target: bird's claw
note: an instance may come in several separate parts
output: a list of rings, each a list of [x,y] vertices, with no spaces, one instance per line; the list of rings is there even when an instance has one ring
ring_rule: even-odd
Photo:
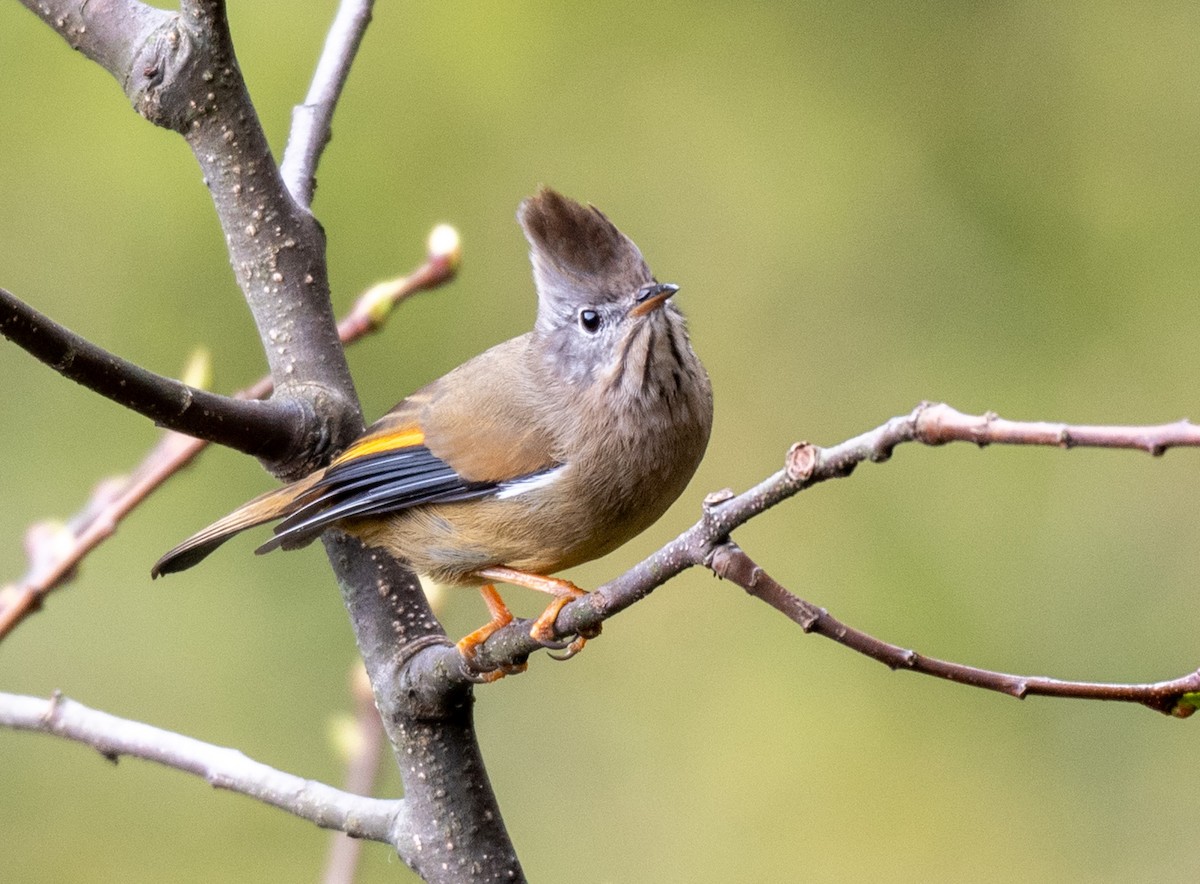
[[[581,651],[585,645],[588,639],[582,636],[576,636],[576,638],[570,642],[565,644],[565,652],[561,654],[548,653],[547,656],[556,661],[562,662],[570,659]]]
[[[499,680],[509,675],[515,675],[525,672],[529,665],[524,662],[517,664],[507,664],[499,666],[495,669],[483,670],[475,668],[472,661],[467,658],[467,678],[474,684],[489,684]]]
[[[467,676],[475,684],[486,684],[494,682],[508,675],[522,674],[528,667],[527,662],[508,664],[502,664],[490,669],[484,669],[478,666],[477,662],[478,650],[482,645],[483,641],[468,642],[466,638],[458,642],[456,646],[464,660]]]
[[[563,654],[548,654],[549,658],[559,661],[569,660],[581,651],[588,641],[595,638],[601,634],[601,627],[598,623],[594,629],[581,630],[570,642],[556,638],[554,634],[554,618],[547,618],[545,613],[533,626],[530,631],[530,636],[545,648],[555,650],[564,650]],[[563,603],[571,601],[571,599],[564,599]],[[548,619],[548,623],[542,623],[543,619]],[[553,615],[557,616],[557,609]]]

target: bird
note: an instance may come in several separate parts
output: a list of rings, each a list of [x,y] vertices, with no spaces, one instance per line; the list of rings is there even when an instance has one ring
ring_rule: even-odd
[[[710,379],[691,345],[684,317],[674,302],[679,286],[656,281],[638,247],[601,212],[544,186],[520,204],[516,217],[528,242],[538,302],[534,329],[484,351],[403,399],[321,469],[257,497],[177,545],[154,563],[153,578],[192,567],[237,533],[278,519],[271,538],[255,552],[303,547],[331,528],[385,551],[438,583],[478,587],[492,618],[457,644],[470,661],[490,635],[514,619],[494,586],[498,582],[548,593],[554,598],[529,629],[532,639],[554,647],[556,617],[563,606],[586,592],[554,573],[608,554],[653,524],[682,493],[704,456],[712,426],[713,398]],[[578,652],[587,637],[576,636],[565,656]]]

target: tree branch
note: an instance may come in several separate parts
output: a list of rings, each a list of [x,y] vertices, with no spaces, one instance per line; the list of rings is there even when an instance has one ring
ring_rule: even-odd
[[[993,444],[1054,446],[1060,448],[1089,447],[1142,450],[1154,456],[1161,456],[1168,448],[1200,446],[1200,428],[1183,419],[1173,423],[1151,426],[1096,426],[1059,423],[1009,421],[991,412],[976,416],[963,414],[945,404],[924,404],[913,413],[913,440],[929,445],[939,445],[955,441],[971,442],[981,447]],[[901,434],[893,444],[910,440]]]
[[[166,25],[174,14],[134,0],[94,0],[90,3],[77,0],[19,0],[23,5],[59,34],[70,46],[112,74],[128,93],[126,78],[133,69],[143,44]]]
[[[23,0],[88,55],[108,66],[144,117],[184,135],[202,169],[222,226],[234,271],[254,318],[276,386],[276,398],[298,401],[303,411],[294,431],[298,456],[271,467],[283,479],[308,474],[363,430],[361,412],[342,349],[337,343],[330,301],[323,232],[307,209],[291,198],[273,159],[235,57],[222,1],[183,0],[181,14],[153,18],[152,26],[127,33],[90,19],[108,14],[116,7],[104,0]],[[404,663],[412,649],[446,641],[414,577],[393,560],[382,564],[374,552],[337,534],[325,541],[405,784],[406,804],[417,827],[418,855],[409,863],[430,882],[473,880],[521,881],[523,876],[486,775],[473,730],[470,682],[435,684],[441,691],[408,681]]]
[[[114,533],[122,519],[168,479],[192,461],[209,444],[202,440],[168,431],[129,476],[101,483],[81,511],[62,526],[35,525],[27,534],[30,564],[27,573],[18,581],[0,588],[0,641],[28,615],[39,608],[45,595],[70,580],[87,554]],[[382,328],[395,307],[415,293],[435,288],[453,279],[462,256],[457,232],[442,224],[428,236],[426,260],[409,275],[378,283],[361,296],[338,327],[340,341],[347,345]],[[248,388],[233,395],[235,399],[260,399],[270,395],[273,387],[270,377],[264,377]]]
[[[848,477],[862,461],[885,462],[899,444],[914,442],[935,446],[958,440],[975,444],[1050,445],[1061,448],[1094,447],[1142,450],[1159,456],[1171,447],[1200,447],[1200,428],[1185,421],[1155,426],[1081,426],[1004,420],[993,414],[967,416],[944,404],[922,403],[909,414],[893,418],[881,426],[827,449],[803,442],[791,446],[783,469],[738,496],[727,490],[707,496],[700,521],[623,574],[563,608],[555,622],[558,635],[594,633],[605,620],[626,609],[687,568],[700,565],[711,568],[716,550],[727,542],[733,531],[759,514],[806,489],[827,480]],[[530,620],[514,620],[478,648],[472,663],[481,670],[503,670],[522,663],[541,646],[529,636]],[[453,666],[445,649],[433,649],[427,656],[428,677],[457,682],[479,677],[462,663]],[[1179,680],[1148,687],[1165,697],[1181,696],[1192,688]],[[1054,694],[1050,679],[1025,691]]]
[[[58,373],[123,406],[152,419],[157,425],[270,460],[285,458],[294,442],[293,428],[300,414],[293,403],[248,400],[218,395],[154,373],[109,352],[51,320],[0,287],[0,335],[12,341]]]
[[[346,792],[269,767],[232,748],[221,747],[135,721],[124,719],[79,704],[56,693],[49,700],[0,692],[0,726],[53,735],[90,746],[114,763],[121,756],[135,757],[203,777],[213,787],[236,792],[281,809],[324,828],[340,830],[356,837],[387,843],[407,851],[406,862],[412,853],[412,820],[405,801],[368,798]]]
[[[297,203],[307,206],[311,204],[316,186],[315,172],[320,156],[332,137],[332,116],[365,31],[371,20],[374,0],[342,0],[327,37],[323,51],[304,103],[294,107],[291,130],[281,167],[283,180]]]
[[[711,566],[717,576],[735,583],[752,596],[768,604],[801,626],[804,632],[821,635],[886,665],[893,670],[908,670],[979,688],[1000,692],[1019,699],[1032,695],[1137,703],[1163,713],[1182,718],[1190,716],[1200,704],[1200,670],[1170,681],[1141,684],[1124,684],[1066,681],[1040,676],[1023,676],[982,669],[926,656],[881,640],[841,622],[826,611],[794,595],[772,578],[735,544],[726,542],[714,550]]]
[[[298,205],[285,188],[239,68],[222,3],[186,3],[176,31],[179,45],[161,47],[150,62],[164,72],[160,84],[149,87],[158,105],[167,111],[153,120],[164,126],[176,121],[200,165],[224,232],[231,263],[256,323],[279,398],[301,401],[310,411],[299,427],[300,449],[308,456],[284,465],[283,475],[288,478],[309,472],[361,431],[362,421],[355,389],[335,330],[327,272],[324,232],[305,206]]]
[[[505,827],[474,733],[472,679],[447,679],[431,669],[437,661],[461,671],[465,664],[431,611],[415,575],[386,553],[363,547],[359,541],[339,532],[327,532],[322,539],[339,581],[361,655],[370,678],[380,716],[399,764],[407,807],[421,853],[409,865],[429,884],[457,884],[461,881],[522,883],[525,877]]]

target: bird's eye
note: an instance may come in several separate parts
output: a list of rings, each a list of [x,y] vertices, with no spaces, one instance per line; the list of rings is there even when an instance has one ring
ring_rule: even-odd
[[[588,333],[594,333],[598,331],[601,325],[601,317],[597,311],[590,309],[582,309],[579,314],[579,320],[581,328]]]

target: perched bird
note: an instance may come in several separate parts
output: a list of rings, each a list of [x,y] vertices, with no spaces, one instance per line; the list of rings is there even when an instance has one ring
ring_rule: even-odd
[[[556,596],[530,630],[533,638],[549,644],[560,608],[584,591],[550,574],[609,553],[653,523],[681,493],[701,461],[711,431],[712,396],[709,378],[689,343],[684,318],[671,299],[679,287],[655,281],[638,248],[599,211],[544,188],[521,204],[517,217],[529,243],[539,305],[534,329],[485,351],[404,399],[323,469],[252,500],[169,551],[151,569],[154,577],[192,567],[237,532],[280,518],[273,537],[256,552],[303,547],[332,526],[384,550],[439,582],[479,586],[493,619],[459,642],[466,656],[513,618],[492,584],[503,581]]]

